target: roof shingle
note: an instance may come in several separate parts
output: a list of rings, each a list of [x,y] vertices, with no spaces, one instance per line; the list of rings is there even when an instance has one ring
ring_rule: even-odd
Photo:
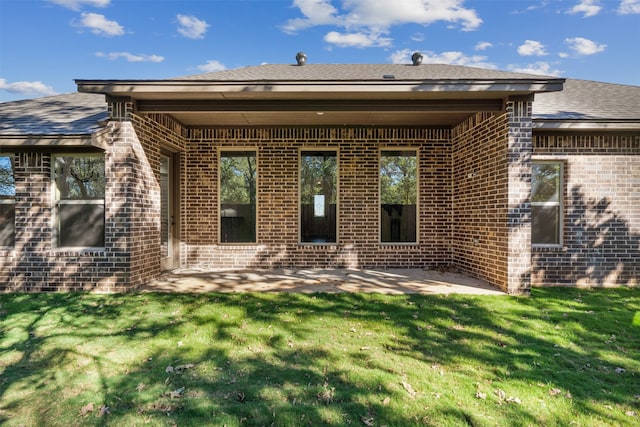
[[[389,80],[383,76],[394,76],[394,80],[418,81],[423,80],[480,80],[521,79],[557,79],[553,77],[509,72],[462,66],[439,64],[427,64],[418,66],[403,64],[308,64],[303,66],[287,64],[265,64],[267,65],[254,66],[175,78],[170,80],[209,81],[356,81],[374,81]]]
[[[0,136],[24,135],[88,135],[98,130],[99,126],[98,122],[108,118],[106,101],[103,95],[76,93],[71,93],[41,98],[0,103]]]
[[[567,79],[562,91],[536,94],[533,106],[533,119],[570,120],[580,119],[640,120],[640,86],[631,86],[582,80]]]

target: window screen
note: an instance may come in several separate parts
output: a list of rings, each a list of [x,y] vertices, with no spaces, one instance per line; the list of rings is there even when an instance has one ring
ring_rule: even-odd
[[[57,242],[59,247],[104,247],[105,243],[105,183],[104,156],[99,154],[84,154],[80,155],[59,155],[54,157],[54,176],[56,191]]]

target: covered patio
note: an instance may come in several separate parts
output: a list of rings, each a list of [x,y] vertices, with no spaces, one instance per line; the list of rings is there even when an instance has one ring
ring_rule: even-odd
[[[390,294],[464,294],[487,295],[506,295],[502,291],[486,282],[457,272],[445,269],[438,270],[412,269],[247,269],[205,269],[181,268],[163,274],[157,279],[143,285],[140,290],[152,292],[289,292],[312,293],[364,292]]]

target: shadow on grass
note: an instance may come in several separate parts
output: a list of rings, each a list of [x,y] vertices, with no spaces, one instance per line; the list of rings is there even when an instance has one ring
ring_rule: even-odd
[[[630,424],[637,419],[627,413],[638,411],[640,343],[640,313],[640,296],[635,289],[584,291],[566,289],[534,290],[534,298],[355,294],[178,294],[99,295],[77,294],[1,295],[0,421],[12,425],[164,425],[174,423],[189,425],[564,425],[576,419],[581,425]]]

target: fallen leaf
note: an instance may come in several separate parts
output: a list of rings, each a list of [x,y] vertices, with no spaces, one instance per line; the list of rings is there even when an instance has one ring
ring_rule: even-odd
[[[500,401],[504,401],[506,398],[506,393],[502,390],[501,389],[497,389],[496,391],[495,389],[495,393],[498,397]]]
[[[633,417],[637,416],[637,413],[634,411],[627,411],[626,410],[625,415]]]
[[[402,381],[402,384],[405,389],[409,394],[412,397],[414,397],[417,393],[410,384],[404,381]]]
[[[382,402],[383,405],[385,406],[389,404],[391,400],[390,397],[385,397],[385,398]]]
[[[362,415],[361,420],[365,426],[371,427],[375,425],[375,419],[372,417],[367,417],[363,416]]]
[[[187,369],[193,368],[196,365],[192,364],[183,364],[185,365],[180,365],[175,367],[175,371],[180,372],[181,372]]]
[[[106,406],[101,404],[99,412],[99,416],[103,416],[111,414],[110,413],[110,409]]]
[[[140,392],[145,389],[146,385],[143,383],[139,383],[136,388],[136,391]]]
[[[178,341],[177,346],[179,347],[183,346],[183,342],[182,341]]]
[[[185,389],[184,387],[181,387],[177,389],[170,392],[170,398],[177,398],[181,397]]]
[[[559,389],[557,388],[553,388],[549,390],[549,395],[551,396],[555,396],[560,394],[563,392]]]
[[[620,367],[616,367],[615,370],[615,372],[619,374],[622,373],[626,372],[626,370],[625,369]]]
[[[81,408],[80,412],[82,416],[86,416],[89,413],[94,411],[94,405],[93,403],[89,403]]]
[[[246,398],[245,394],[242,392],[238,392],[236,398],[237,396],[237,400],[242,403],[243,402],[245,402]]]
[[[173,370],[175,370],[173,366],[167,366],[167,368],[165,370],[166,373],[171,373],[175,371]]]
[[[522,403],[520,399],[516,397],[509,397],[505,400],[509,403],[513,403],[520,404]]]
[[[475,397],[481,399],[486,399],[486,393],[481,392],[480,389],[480,383],[476,383],[476,392]]]

